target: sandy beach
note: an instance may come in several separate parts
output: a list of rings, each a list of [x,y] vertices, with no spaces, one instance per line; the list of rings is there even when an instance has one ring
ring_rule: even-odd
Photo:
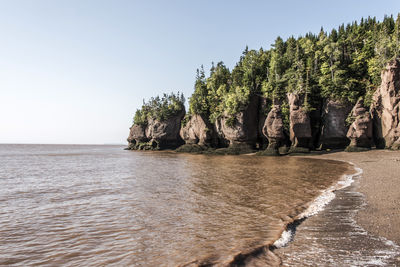
[[[353,163],[356,168],[362,168],[362,173],[355,177],[352,185],[335,192],[336,197],[319,213],[299,223],[295,230],[294,239],[286,247],[278,249],[276,253],[282,260],[282,266],[400,266],[400,151],[380,150],[373,150],[369,151],[353,153],[343,152],[334,152],[326,154],[312,155],[305,157],[346,161]]]
[[[359,181],[359,191],[365,195],[367,203],[366,207],[357,214],[356,219],[359,224],[371,234],[382,236],[399,244],[400,244],[400,151],[380,150],[370,150],[372,151],[354,153],[340,152],[315,156],[318,158],[341,160],[352,162],[357,167],[361,168],[363,172]]]

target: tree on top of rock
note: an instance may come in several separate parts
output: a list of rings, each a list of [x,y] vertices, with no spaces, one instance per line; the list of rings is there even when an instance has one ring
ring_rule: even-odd
[[[178,92],[177,94],[173,93],[167,94],[164,93],[162,97],[157,96],[152,98],[147,102],[143,100],[143,104],[141,108],[136,111],[133,120],[133,124],[140,125],[147,125],[149,119],[155,119],[160,121],[164,121],[184,111],[185,107],[184,105],[185,99],[183,93]]]

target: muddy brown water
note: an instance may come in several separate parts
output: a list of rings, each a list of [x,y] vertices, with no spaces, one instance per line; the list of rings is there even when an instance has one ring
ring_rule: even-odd
[[[45,145],[0,145],[0,265],[29,266],[172,266],[207,263],[220,265],[231,262],[236,255],[267,245],[279,238],[288,215],[293,216],[304,210],[305,206],[350,168],[349,164],[335,161],[289,157],[276,158],[249,156],[211,156],[156,152],[143,152],[123,151],[121,146]]]

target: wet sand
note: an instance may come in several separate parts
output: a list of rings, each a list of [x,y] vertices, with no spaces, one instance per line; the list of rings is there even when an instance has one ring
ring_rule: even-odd
[[[395,242],[400,245],[400,151],[380,150],[371,150],[371,151],[355,153],[340,152],[316,156],[318,158],[342,160],[351,162],[364,171],[360,180],[359,191],[365,195],[367,203],[364,209],[359,212],[356,217],[356,221],[365,229],[370,233],[384,237]]]
[[[318,214],[300,222],[293,230],[295,233],[294,240],[285,247],[274,251],[282,260],[282,266],[400,266],[400,167],[400,151],[373,150],[359,153],[336,152],[322,155],[311,155],[306,157],[347,161],[354,163],[355,167],[362,169],[362,174],[354,177],[354,183],[350,186],[335,192],[336,197]]]

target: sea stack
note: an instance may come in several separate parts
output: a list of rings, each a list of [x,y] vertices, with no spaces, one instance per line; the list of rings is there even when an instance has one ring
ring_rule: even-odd
[[[299,94],[293,93],[289,93],[287,96],[289,104],[290,110],[290,140],[292,144],[289,153],[304,152],[309,152],[312,145],[312,137],[310,121],[309,114],[303,109],[304,103],[304,96],[299,96]]]
[[[257,141],[258,133],[258,116],[259,100],[258,96],[251,96],[249,103],[245,109],[232,116],[225,114],[218,119],[216,123],[216,127],[218,135],[222,139],[231,147],[254,148]]]
[[[283,145],[285,141],[286,137],[284,133],[284,129],[283,124],[281,109],[280,105],[276,104],[270,111],[265,121],[263,129],[263,133],[269,141],[268,146],[266,150],[261,153],[264,155],[275,155],[273,156],[279,155],[279,147]]]
[[[352,152],[356,151],[360,151],[370,149],[373,143],[372,122],[371,116],[369,111],[364,107],[364,103],[363,99],[359,99],[353,109],[351,113],[351,118],[354,120],[350,126],[348,131],[347,136],[350,140],[350,145],[346,149],[346,151]]]
[[[381,84],[376,91],[373,97],[373,101],[371,109],[372,110],[374,125],[374,137],[375,143],[378,148],[400,149],[400,63],[399,58],[391,61],[381,73]]]

